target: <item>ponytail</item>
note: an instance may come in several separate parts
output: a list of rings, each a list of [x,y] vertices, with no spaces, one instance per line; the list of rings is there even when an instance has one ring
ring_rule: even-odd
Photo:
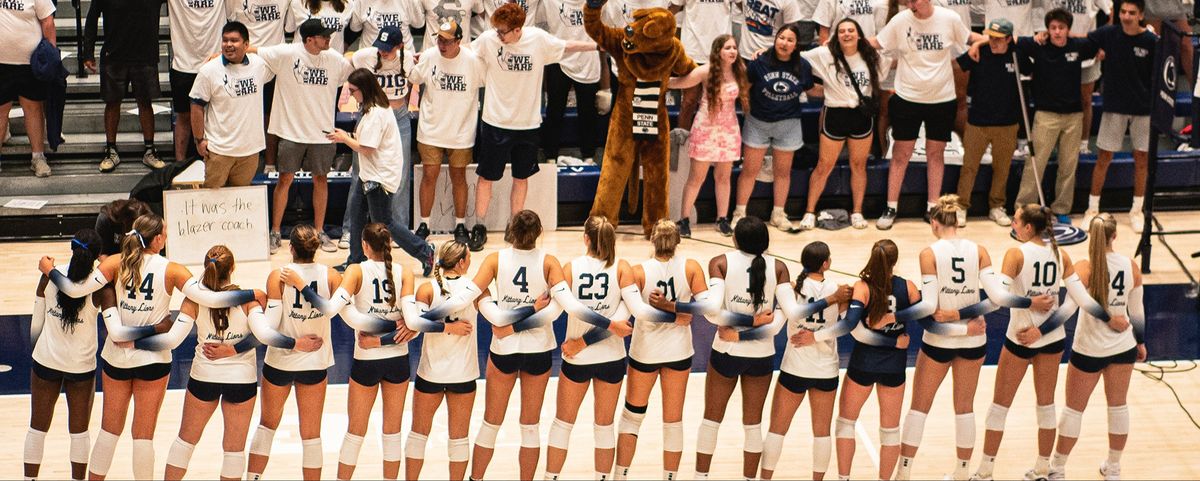
[[[386,225],[379,223],[370,223],[363,230],[362,235],[362,239],[373,251],[381,256],[384,264],[386,283],[393,287],[387,291],[387,301],[390,306],[395,306],[396,297],[395,293],[399,291],[399,286],[396,285],[393,279],[392,267],[391,243],[392,239],[391,234]]]
[[[468,255],[468,247],[464,244],[456,240],[452,240],[443,244],[438,252],[438,260],[434,263],[433,274],[438,285],[443,292],[449,291],[442,274],[444,270],[453,268],[459,262]]]
[[[204,268],[201,280],[201,284],[208,289],[215,292],[236,290],[240,287],[229,283],[229,278],[234,266],[234,258],[230,249],[223,245],[215,245],[208,250],[205,256]],[[218,335],[222,335],[229,328],[228,314],[229,308],[209,308],[210,318]]]
[[[802,270],[796,279],[795,287],[796,293],[800,292],[804,281],[809,274],[819,272],[830,257],[830,250],[827,244],[821,241],[815,241],[806,245],[802,251],[800,262]]]
[[[1056,262],[1061,261],[1059,248],[1053,230],[1055,216],[1049,207],[1042,206],[1038,204],[1030,203],[1019,207],[1016,214],[1024,223],[1032,227],[1035,235],[1048,239],[1056,260]]]
[[[133,291],[138,287],[142,280],[140,269],[142,262],[142,251],[148,248],[154,237],[162,233],[163,223],[162,218],[154,214],[147,214],[139,217],[133,222],[133,227],[124,237],[121,241],[120,263],[118,273],[118,278],[120,286],[127,291]]]
[[[670,258],[674,257],[677,247],[681,240],[677,223],[668,219],[660,219],[653,227],[651,234],[650,239],[654,247],[654,252],[655,256],[660,257]]]
[[[92,272],[95,261],[101,252],[102,240],[98,233],[94,230],[85,228],[77,231],[71,242],[72,254],[67,271],[67,278],[74,282],[82,281]],[[62,327],[69,332],[73,332],[75,326],[81,322],[78,315],[87,297],[74,298],[59,290],[55,299],[61,310],[61,317]]]
[[[584,227],[584,231],[590,243],[588,247],[588,254],[603,261],[605,268],[611,267],[615,261],[615,228],[605,217],[599,216],[591,216],[586,221]]]
[[[748,216],[741,219],[735,227],[734,232],[735,244],[740,251],[754,256],[749,269],[749,292],[754,310],[756,311],[765,304],[766,261],[763,255],[769,245],[769,235],[766,226],[761,219],[753,216]]]
[[[867,308],[868,322],[873,324],[887,314],[888,306],[887,298],[891,293],[891,280],[893,276],[893,269],[898,257],[898,249],[893,241],[886,238],[878,241],[872,246],[870,256],[866,265],[860,273],[861,280],[868,285],[869,299]]]
[[[1088,288],[1089,294],[1102,306],[1107,308],[1108,304],[1109,275],[1107,261],[1107,253],[1110,241],[1116,230],[1116,221],[1110,214],[1104,213],[1093,218],[1089,226],[1089,238],[1088,255],[1091,266]]]

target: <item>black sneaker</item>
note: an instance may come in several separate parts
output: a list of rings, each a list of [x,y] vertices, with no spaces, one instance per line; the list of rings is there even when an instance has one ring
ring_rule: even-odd
[[[421,222],[417,229],[414,231],[415,235],[419,237],[424,240],[430,235],[430,231],[426,223]]]
[[[676,222],[680,236],[684,238],[691,238],[690,222],[690,218],[683,218]]]
[[[423,277],[429,277],[433,270],[436,250],[434,243],[427,243],[427,251],[421,260]]]
[[[930,224],[931,222],[931,215],[932,209],[927,209],[923,215],[923,219],[926,224]]]
[[[726,217],[722,217],[717,219],[717,229],[720,234],[726,237],[729,237],[733,235],[733,229],[731,228],[729,219]]]
[[[460,223],[456,225],[453,234],[454,240],[464,245],[469,245],[471,240],[471,236],[464,224]]]
[[[896,219],[897,215],[896,209],[889,207],[887,207],[884,212],[877,221],[876,227],[880,230],[887,230],[891,229]]]
[[[471,233],[470,240],[468,244],[470,251],[477,252],[482,250],[487,241],[487,228],[482,224],[476,224],[473,228]]]

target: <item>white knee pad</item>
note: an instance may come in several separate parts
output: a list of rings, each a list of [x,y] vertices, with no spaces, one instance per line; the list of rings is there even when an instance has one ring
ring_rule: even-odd
[[[881,427],[879,431],[880,435],[880,446],[896,446],[901,444],[900,427],[886,428]]]
[[[100,476],[106,476],[111,465],[119,436],[101,429],[98,435],[91,454],[89,465],[89,471]]]
[[[1056,409],[1055,404],[1050,404],[1048,405],[1041,405],[1037,406],[1037,420],[1039,429],[1055,429],[1056,421]]]
[[[382,451],[382,460],[386,462],[400,462],[404,456],[404,439],[402,434],[398,432],[396,433],[386,433],[381,435]]]
[[[663,423],[663,450],[669,452],[683,452],[683,426],[682,422],[673,422],[671,423]]]
[[[616,437],[613,424],[607,425],[594,425],[593,433],[594,437],[594,449],[615,449],[616,445]]]
[[[1082,413],[1065,406],[1058,427],[1058,435],[1070,438],[1078,438],[1081,430]]]
[[[242,479],[245,461],[245,455],[241,452],[224,452],[220,477]]]
[[[323,467],[323,458],[322,441],[320,437],[302,440],[302,467],[306,469],[319,469]]]
[[[339,463],[351,466],[356,466],[364,440],[364,437],[347,432],[344,437],[339,456]]]
[[[835,437],[839,439],[855,439],[855,430],[856,420],[852,420],[840,417],[837,417],[835,425]]]
[[[989,408],[985,421],[985,429],[991,431],[1005,431],[1006,419],[1009,410],[1010,409],[1001,405],[993,403]]]
[[[763,447],[761,461],[761,468],[764,470],[774,471],[781,453],[784,440],[784,436],[776,433],[768,432],[763,442]]]
[[[250,444],[249,453],[253,455],[269,456],[272,447],[275,430],[264,427],[266,426],[259,425],[257,428]]]
[[[90,445],[90,438],[88,430],[80,433],[71,433],[70,438],[69,459],[71,463],[87,464],[88,460]]]
[[[902,440],[903,444],[916,447],[921,445],[927,413],[922,412],[911,409],[906,416],[903,427]]]
[[[744,443],[744,451],[752,453],[761,453],[763,450],[763,436],[761,430],[761,424],[755,424],[753,425],[743,425],[745,438]]]
[[[499,430],[499,426],[491,424],[486,421],[482,421],[476,436],[476,445],[488,449],[494,449],[496,438]]]
[[[520,424],[521,439],[520,446],[523,448],[540,448],[540,439],[539,424]]]
[[[425,457],[425,451],[428,441],[428,436],[414,431],[411,431],[408,436],[407,442],[405,448],[405,457],[412,459],[423,460]]]
[[[169,449],[166,461],[168,465],[177,467],[186,470],[189,464],[195,448],[194,444],[190,444],[180,438],[176,438]]]
[[[148,439],[133,439],[132,461],[134,478],[136,480],[150,480],[154,478],[153,471],[155,458],[155,454],[152,440]],[[187,456],[190,458],[190,449]]]
[[[1127,435],[1129,431],[1129,410],[1127,405],[1113,406],[1108,407],[1108,430],[1109,434],[1118,435]]]
[[[702,454],[710,455],[715,452],[718,430],[721,423],[703,418],[698,432],[697,441],[697,453]]]
[[[955,431],[956,447],[964,449],[971,449],[974,447],[976,432],[975,419],[974,412],[955,415]]]
[[[44,431],[40,431],[31,427],[28,429],[24,447],[24,463],[39,465],[41,464],[44,452],[45,439],[48,434]]]
[[[548,446],[564,450],[568,450],[570,434],[573,429],[573,424],[555,418],[551,426],[548,437]]]
[[[813,465],[812,469],[814,472],[823,473],[827,471],[832,454],[832,440],[830,436],[813,437],[813,455]]]
[[[630,411],[627,407],[623,409],[618,425],[618,434],[627,434],[638,435],[646,413],[637,413]]]
[[[470,443],[467,438],[459,438],[455,439],[450,439],[448,443],[448,460],[451,462],[465,462],[469,460],[469,449]]]

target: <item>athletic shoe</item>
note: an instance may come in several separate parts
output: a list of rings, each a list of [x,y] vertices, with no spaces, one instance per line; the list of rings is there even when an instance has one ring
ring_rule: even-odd
[[[895,208],[887,207],[881,217],[877,220],[876,227],[880,230],[887,230],[891,229],[897,216],[897,212]]]
[[[272,164],[265,164],[263,170],[264,174],[268,174],[277,173],[276,165]]]
[[[717,219],[717,229],[720,234],[726,237],[729,237],[733,235],[733,230],[731,227],[729,219],[724,217],[722,217]]]
[[[487,241],[487,228],[482,224],[476,224],[473,228],[471,234],[471,242],[468,244],[470,251],[477,252],[482,250]]]
[[[865,219],[862,213],[853,213],[850,217],[851,224],[853,228],[861,230],[861,229],[865,229],[870,225]]]
[[[988,218],[1000,226],[1010,226],[1012,221],[1010,217],[1006,213],[1005,209],[1002,207],[997,207],[990,209]]]
[[[430,231],[427,224],[425,222],[421,222],[417,229],[414,231],[415,235],[419,237],[424,240],[430,235]]]
[[[679,233],[680,236],[684,238],[691,238],[692,235],[690,227],[690,218],[682,218],[676,222]]]
[[[776,227],[780,230],[787,233],[793,233],[797,232],[797,228],[788,218],[785,212],[776,211],[772,213],[769,224]]]
[[[160,157],[154,148],[150,148],[145,150],[142,161],[143,164],[152,169],[162,169],[166,164]]]
[[[1066,479],[1064,469],[1057,469],[1057,470],[1053,467],[1051,467],[1047,475],[1044,479],[1048,481],[1060,481]]]
[[[281,247],[281,233],[278,231],[271,231],[269,235],[269,250],[272,255],[276,253]]]
[[[1049,479],[1055,473],[1052,467],[1049,474],[1042,474],[1031,468],[1025,473],[1023,478],[1027,481],[1045,481]],[[1063,474],[1060,470],[1058,479],[1063,479]]]
[[[798,228],[802,231],[806,231],[811,230],[815,228],[816,217],[813,213],[809,212],[810,213],[805,213],[800,222]]]
[[[349,230],[343,232],[343,233],[339,239],[338,244],[339,249],[349,249],[349,244],[351,237]]]
[[[1106,481],[1119,481],[1121,472],[1120,464],[1109,464],[1105,459],[1100,466],[1099,471]]]
[[[773,158],[770,156],[764,156],[760,170],[755,179],[758,182],[769,183],[773,183],[774,179],[773,168]]]
[[[337,245],[324,231],[319,234],[320,249],[325,252],[337,252]]]
[[[993,481],[993,475],[990,474],[985,476],[977,472],[977,473],[973,474],[969,479],[971,481]]]
[[[966,227],[967,223],[967,212],[961,209],[956,212],[956,226],[961,228]]]
[[[434,243],[428,243],[426,252],[420,260],[422,268],[422,273],[423,277],[429,277],[433,270],[436,249]]]
[[[1055,220],[1056,224],[1063,225],[1071,225],[1072,222],[1070,216],[1066,214],[1055,214]]]
[[[106,147],[104,155],[99,165],[100,172],[105,173],[112,172],[121,162],[119,155],[114,147]]]
[[[464,245],[470,245],[470,235],[467,229],[464,224],[458,223],[455,228],[453,232],[454,240]]]
[[[1090,228],[1091,223],[1099,214],[1098,210],[1088,209],[1084,214],[1082,227],[1086,230],[1086,229]]]
[[[51,169],[44,157],[32,157],[30,169],[34,172],[36,177],[43,178],[47,177],[51,175]]]
[[[727,222],[731,229],[736,226],[741,219],[745,217],[744,214],[740,215],[735,211],[731,218],[727,218],[728,220]],[[721,219],[719,217],[718,221]]]
[[[1138,210],[1131,210],[1129,214],[1130,218],[1130,222],[1134,232],[1138,234],[1142,233],[1144,228],[1145,220],[1144,216],[1142,211]]]

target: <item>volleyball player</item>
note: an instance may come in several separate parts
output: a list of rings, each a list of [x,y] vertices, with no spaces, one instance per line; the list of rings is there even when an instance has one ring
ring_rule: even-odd
[[[654,247],[654,257],[632,267],[632,279],[621,279],[622,300],[636,318],[630,346],[625,403],[618,425],[617,453],[614,480],[626,479],[634,456],[641,425],[646,413],[650,394],[657,379],[661,378],[664,479],[677,479],[683,448],[683,407],[694,352],[691,329],[692,314],[670,313],[652,308],[647,303],[652,295],[661,297],[668,302],[686,302],[707,290],[705,275],[698,261],[677,254],[676,249],[680,241],[678,225],[666,218],[657,222],[652,230],[650,240]]]
[[[1095,217],[1089,226],[1088,258],[1076,264],[1075,269],[1080,279],[1086,279],[1085,286],[1093,302],[1082,303],[1076,328],[1071,357],[1066,376],[1066,405],[1059,422],[1059,432],[1054,455],[1048,474],[1049,479],[1064,479],[1067,459],[1081,434],[1082,414],[1097,384],[1103,376],[1107,410],[1109,450],[1107,458],[1100,464],[1100,473],[1108,480],[1120,479],[1120,458],[1127,442],[1130,422],[1127,395],[1134,362],[1144,362],[1147,357],[1144,336],[1145,321],[1141,275],[1139,265],[1127,257],[1114,251],[1113,244],[1116,234],[1116,220],[1106,212]]]
[[[286,269],[308,282],[307,286],[325,298],[340,284],[341,276],[330,267],[314,262],[314,256],[321,243],[316,230],[309,224],[293,227],[290,236],[292,263],[271,272],[267,280],[267,322],[285,336],[319,341],[319,348],[310,352],[268,344],[262,371],[260,423],[252,439],[249,451],[247,477],[258,480],[267,466],[274,435],[283,414],[283,408],[294,384],[302,445],[302,472],[304,480],[320,478],[323,461],[320,432],[327,380],[327,369],[334,364],[330,334],[330,316],[321,312],[299,289],[285,284],[282,271]]]
[[[573,260],[562,269],[565,281],[552,288],[552,296],[569,314],[562,353],[555,417],[549,433],[547,454],[546,479],[557,480],[566,459],[570,435],[580,407],[590,384],[593,390],[593,414],[594,464],[596,479],[607,479],[612,471],[616,445],[616,438],[613,424],[622,381],[626,370],[624,337],[633,333],[629,322],[629,312],[622,302],[619,284],[632,282],[631,267],[623,260],[617,261],[615,251],[615,227],[603,217],[592,216],[584,224],[584,239],[588,253]]]
[[[72,479],[81,480],[86,473],[90,440],[88,432],[94,393],[97,343],[97,316],[101,296],[109,296],[107,304],[112,304],[112,291],[104,290],[82,298],[73,298],[61,292],[43,274],[38,283],[30,329],[32,352],[30,383],[30,420],[24,448],[24,476],[29,479],[37,478],[42,462],[45,439],[53,419],[54,411],[60,392],[66,390],[70,438],[69,457]],[[102,253],[103,239],[93,229],[80,229],[71,240],[72,255],[68,267],[55,269],[71,281],[81,281],[91,274],[95,262]]]

